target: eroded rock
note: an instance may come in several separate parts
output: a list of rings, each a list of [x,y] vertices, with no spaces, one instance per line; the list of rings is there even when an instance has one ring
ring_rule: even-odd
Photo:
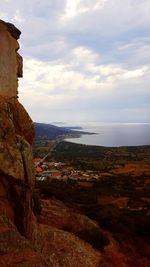
[[[46,266],[61,267],[81,267],[85,266],[90,267],[98,267],[99,265],[101,254],[90,245],[67,231],[60,230],[50,225],[46,225],[38,224],[32,212],[32,197],[35,179],[34,168],[31,145],[34,137],[34,129],[32,121],[22,105],[18,101],[18,77],[22,77],[22,58],[18,53],[19,45],[17,41],[21,33],[14,25],[0,21],[0,159],[1,163],[0,168],[0,266],[5,267],[11,267],[15,266],[22,267],[42,267]]]
[[[33,242],[36,248],[43,256],[48,266],[59,267],[83,267],[81,266],[90,267],[100,267],[101,256],[100,252],[96,251],[92,246],[72,234],[67,232],[50,226],[40,224],[34,229],[33,236]]]
[[[32,231],[32,221],[33,217],[32,208],[32,194],[35,180],[32,150],[30,144],[33,142],[34,130],[32,121],[27,113],[18,101],[18,76],[22,76],[22,58],[18,53],[19,45],[17,41],[20,35],[20,31],[13,25],[0,20],[0,163],[0,228],[0,266],[20,266],[18,264],[31,263],[32,266],[39,262],[40,255],[35,252],[33,247],[25,237],[31,237]],[[42,266],[42,263],[38,266]]]
[[[42,199],[41,202],[42,209],[41,214],[37,216],[38,220],[38,222],[44,224],[52,226],[66,231],[74,234],[87,242],[97,249],[99,250],[103,250],[105,246],[109,244],[109,239],[107,238],[107,234],[103,231],[95,221],[91,220],[86,216],[68,207],[62,202],[56,199]]]

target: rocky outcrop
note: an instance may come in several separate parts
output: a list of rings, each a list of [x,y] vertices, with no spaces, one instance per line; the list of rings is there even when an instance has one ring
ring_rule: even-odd
[[[32,232],[32,223],[33,217],[32,208],[32,195],[34,184],[34,170],[32,152],[30,144],[32,143],[34,135],[34,130],[32,121],[27,113],[18,100],[18,77],[22,77],[22,59],[18,52],[19,46],[17,39],[19,38],[20,32],[14,25],[0,21],[0,163],[1,161],[0,168],[0,266],[36,266],[44,266],[40,255],[36,253],[31,242],[24,237],[30,237]]]
[[[0,216],[0,266],[3,267],[19,267],[23,266],[34,267],[45,267],[47,266],[43,261],[39,253],[36,252],[31,242],[21,235],[20,234],[15,226],[12,222],[13,221],[9,220],[7,215],[1,213]]]
[[[97,251],[88,244],[74,235],[65,231],[52,227],[48,225],[37,224],[34,229],[32,242],[39,253],[41,253],[47,265],[47,266],[60,267],[83,267],[81,266],[90,267],[100,267],[101,253]]]
[[[22,65],[22,61],[21,56],[16,52],[19,48],[19,44],[18,44],[17,40],[19,37],[20,33],[18,29],[14,26],[13,27],[6,23],[0,20],[0,71],[0,96],[5,98],[8,99],[16,98],[17,97],[17,93],[18,83],[17,76],[21,77],[22,75]]]
[[[109,239],[107,238],[107,234],[103,231],[95,221],[91,220],[86,216],[68,207],[62,202],[58,200],[53,198],[48,198],[50,199],[42,199],[41,201],[41,205],[42,209],[40,215],[37,216],[38,221],[39,223],[49,225],[56,228],[72,233],[84,240],[95,248],[101,251],[103,250],[105,246],[109,244]]]
[[[70,233],[56,228],[49,224],[38,224],[32,210],[33,202],[33,191],[35,178],[34,173],[34,168],[31,145],[34,137],[34,129],[32,121],[22,105],[18,102],[18,77],[22,77],[22,58],[18,53],[19,45],[17,41],[20,35],[20,31],[13,25],[0,20],[0,163],[0,253],[0,266],[4,267],[6,266],[11,267],[16,266],[20,267],[24,266],[31,267],[45,266],[62,267],[93,266],[98,267],[100,262],[101,253],[97,251],[89,244]]]
[[[14,223],[21,234],[25,236],[30,236],[31,229],[30,224],[32,216],[31,204],[32,198],[32,193],[34,185],[34,170],[32,152],[30,144],[32,143],[34,134],[33,124],[29,116],[18,100],[18,77],[22,77],[22,59],[18,52],[19,46],[17,39],[19,38],[20,32],[16,27],[11,24],[0,21],[0,153],[0,186],[1,208]]]

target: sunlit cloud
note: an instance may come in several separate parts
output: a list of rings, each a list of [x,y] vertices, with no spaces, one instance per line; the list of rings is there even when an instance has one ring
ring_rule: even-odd
[[[62,17],[63,20],[65,20],[73,18],[78,15],[86,13],[103,7],[103,6],[107,0],[96,0],[93,2],[94,1],[84,0],[67,0],[66,3],[65,13]]]

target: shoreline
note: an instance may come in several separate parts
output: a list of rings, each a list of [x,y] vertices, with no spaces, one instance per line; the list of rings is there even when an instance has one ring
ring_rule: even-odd
[[[150,144],[138,145],[129,145],[113,146],[100,145],[88,144],[81,143],[70,141],[72,140],[68,140],[68,139],[73,139],[72,138],[68,138],[67,140],[66,138],[64,139],[63,139],[59,142],[64,142],[68,143],[67,142],[75,145],[79,145],[92,147],[96,147],[109,148],[107,149],[112,148],[131,148],[150,147]]]

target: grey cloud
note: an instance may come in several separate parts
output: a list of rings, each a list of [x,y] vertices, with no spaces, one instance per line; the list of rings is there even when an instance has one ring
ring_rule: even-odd
[[[4,14],[2,18],[14,22],[22,31],[21,41],[22,45],[21,52],[25,58],[35,59],[53,65],[64,65],[62,73],[73,72],[77,74],[81,74],[83,81],[78,87],[76,91],[71,87],[75,87],[75,80],[70,78],[70,95],[73,95],[72,99],[66,99],[69,92],[68,85],[66,81],[52,86],[51,90],[46,89],[44,92],[53,96],[63,95],[62,104],[51,106],[47,100],[47,105],[44,106],[34,99],[34,103],[27,103],[28,98],[22,99],[33,115],[33,118],[39,117],[39,121],[50,118],[47,114],[51,114],[52,120],[60,120],[60,115],[65,119],[65,114],[69,112],[68,119],[75,116],[80,118],[79,114],[81,111],[81,117],[102,117],[106,119],[117,116],[123,119],[128,118],[134,113],[135,121],[140,116],[147,120],[149,115],[148,103],[150,98],[149,91],[149,82],[148,73],[139,79],[139,76],[133,79],[118,81],[112,85],[112,92],[107,91],[107,89],[100,84],[107,80],[107,74],[105,78],[99,73],[94,73],[94,67],[107,66],[110,64],[114,64],[126,70],[133,70],[145,66],[149,67],[150,49],[150,39],[146,37],[149,35],[150,15],[149,17],[150,4],[150,0],[127,0],[123,1],[117,0],[107,0],[101,9],[92,9],[94,2],[89,0],[80,1],[79,8],[90,8],[85,12],[80,12],[75,16],[63,22],[62,18],[65,14],[66,0],[46,0],[42,1],[38,0],[21,0],[11,1],[1,1],[0,6],[0,14]],[[93,55],[97,54],[98,58],[93,60],[93,70],[86,67],[90,63],[90,59],[74,55],[74,50],[81,47],[88,49]],[[96,79],[96,83],[101,88],[97,91],[97,87],[92,90],[87,89],[88,79]],[[49,73],[44,73],[37,75],[35,81],[44,86],[44,81]],[[139,108],[143,110],[142,115],[136,114],[132,111]],[[109,78],[115,77],[115,74],[108,74]],[[101,91],[106,92],[101,95]],[[123,115],[117,115],[118,112]]]

